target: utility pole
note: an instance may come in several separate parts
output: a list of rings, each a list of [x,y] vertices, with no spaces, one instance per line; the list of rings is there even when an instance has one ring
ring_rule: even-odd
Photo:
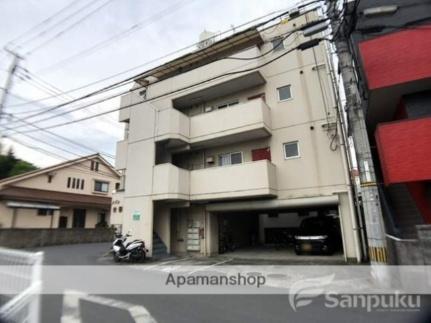
[[[6,83],[3,90],[3,94],[0,101],[0,121],[2,120],[3,116],[3,111],[7,101],[8,95],[9,92],[12,86],[13,81],[13,77],[15,73],[21,58],[19,55],[12,51],[7,49],[5,49],[6,51],[12,55],[13,55],[13,59],[9,69],[8,74],[6,81]],[[0,154],[2,151],[2,136],[0,136]]]
[[[339,17],[338,0],[326,0],[326,4],[328,9],[328,16],[331,22],[332,31],[339,61],[339,65],[346,96],[346,110],[350,128],[355,148],[359,171],[361,185],[362,199],[367,235],[368,247],[368,252],[371,265],[383,265],[387,263],[388,257],[386,238],[382,213],[375,173],[368,136],[362,102],[352,57],[349,44],[341,25],[345,20]],[[380,278],[385,279],[385,272],[382,267]]]

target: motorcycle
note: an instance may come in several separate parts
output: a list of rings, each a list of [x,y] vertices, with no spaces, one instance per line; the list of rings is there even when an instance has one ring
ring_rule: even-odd
[[[120,234],[115,234],[115,239],[113,243],[111,251],[113,255],[113,260],[116,262],[120,262],[121,260],[134,261],[141,261],[145,260],[148,249],[145,248],[145,244],[143,240],[135,240],[126,243],[127,238],[132,236],[128,233],[124,235]]]

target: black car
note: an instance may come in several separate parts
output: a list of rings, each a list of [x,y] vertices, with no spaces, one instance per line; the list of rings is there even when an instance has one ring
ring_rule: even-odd
[[[341,238],[339,223],[338,219],[330,216],[315,216],[302,220],[298,233],[294,238],[294,244],[295,254],[300,255],[305,253],[314,254],[333,254],[334,252],[339,250],[342,243]]]

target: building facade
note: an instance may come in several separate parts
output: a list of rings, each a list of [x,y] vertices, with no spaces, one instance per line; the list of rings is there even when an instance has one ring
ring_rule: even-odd
[[[94,228],[98,226],[106,226],[110,224],[110,213],[112,192],[119,183],[119,175],[113,167],[99,155],[95,154],[69,161],[56,165],[0,180],[0,228]]]
[[[431,156],[431,60],[429,55],[431,48],[431,5],[429,1],[422,1],[384,0],[374,1],[361,1],[353,17],[355,21],[351,41],[355,54],[359,78],[363,91],[364,103],[371,146],[374,147],[374,157],[380,174],[382,204],[388,231],[392,234],[404,238],[417,238],[416,225],[431,224],[431,164],[428,160]]]
[[[348,168],[338,122],[335,96],[325,44],[321,42],[318,46],[305,50],[290,50],[307,40],[295,29],[319,17],[313,12],[290,21],[285,21],[264,30],[253,28],[240,32],[155,68],[137,78],[130,93],[122,97],[119,120],[125,124],[125,137],[117,144],[116,167],[122,176],[121,185],[114,198],[122,210],[122,216],[117,218],[125,232],[130,231],[135,238],[143,238],[150,252],[155,254],[161,249],[172,254],[213,255],[219,253],[225,240],[232,240],[238,248],[270,244],[284,232],[298,228],[303,219],[312,216],[331,216],[339,219],[345,259],[360,260],[360,245],[357,222],[352,201]]]

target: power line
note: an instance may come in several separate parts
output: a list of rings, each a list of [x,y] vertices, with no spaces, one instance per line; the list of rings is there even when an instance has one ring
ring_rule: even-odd
[[[32,118],[60,108],[66,105],[88,98],[97,94],[102,93],[108,90],[111,90],[129,83],[134,82],[137,76],[135,76],[128,79],[115,83],[114,84],[98,90],[66,103],[60,104],[52,107],[43,112],[34,114],[26,117],[28,118]],[[113,98],[120,96],[129,92],[128,90],[100,100],[68,111],[64,113],[58,114],[59,115],[76,111],[89,107],[97,103],[101,103]],[[43,119],[36,120],[35,122],[39,122],[51,119],[56,117],[58,115],[54,115]],[[265,24],[272,20],[276,19],[286,14],[284,13],[280,15],[258,25],[262,25]],[[225,47],[229,47],[231,44],[225,44]],[[141,86],[134,90],[145,87]],[[153,82],[153,84],[158,82],[163,80]],[[150,71],[141,74],[149,73]],[[102,113],[98,115],[103,115]]]
[[[113,1],[114,0],[108,0],[101,5],[97,7],[73,23],[50,38],[46,40],[40,44],[34,47],[30,50],[26,52],[26,55],[30,55],[32,54],[52,41],[58,38],[78,25],[92,15],[103,8],[107,5]],[[91,3],[85,7],[87,7],[90,5],[94,4],[94,2],[89,2]],[[100,0],[95,0],[98,1]]]
[[[157,96],[147,100],[141,101],[137,103],[129,106],[132,106],[138,104],[161,97],[167,95],[188,89],[201,84],[207,82],[217,79],[221,77],[251,71],[261,67],[265,66],[270,63],[291,52],[292,51],[287,51],[287,52],[257,67],[250,69],[227,73],[222,74],[198,83],[187,86],[174,91]],[[86,120],[100,116],[105,114],[110,113],[121,110],[126,107],[122,107],[118,109],[114,109],[94,115],[78,119],[71,121],[49,126],[44,128],[53,128],[74,123],[77,122]],[[90,105],[86,105],[49,117],[38,120],[34,122],[40,122],[55,118],[59,116],[83,109],[87,107],[92,105],[91,103]],[[104,98],[96,103],[107,101],[119,95],[115,95],[113,96]],[[301,45],[293,49],[301,49]],[[34,132],[32,130],[25,132]],[[157,82],[156,80],[153,84]]]
[[[88,56],[118,41],[130,36],[133,33],[145,27],[150,25],[156,21],[177,10],[181,8],[183,3],[192,2],[196,0],[188,0],[186,1],[182,0],[162,10],[157,13],[146,18],[140,22],[133,25],[125,30],[110,37],[90,47],[72,55],[61,60],[53,64],[38,71],[38,73],[44,73],[55,70],[59,67],[63,67],[71,62],[75,61],[76,59]]]
[[[135,70],[144,66],[146,66],[184,51],[193,48],[201,42],[195,42],[195,43],[161,56],[126,70],[109,76],[86,84],[75,88],[64,91],[63,93],[71,93],[79,91],[85,88],[90,87],[99,83],[104,82],[115,77],[122,75]],[[275,17],[264,22],[264,24],[276,19],[286,14],[289,11],[281,10],[275,11],[242,24],[231,28],[209,38],[210,39],[214,39],[221,36],[221,35],[225,35],[232,31],[233,31],[270,16],[281,11],[284,11],[283,14],[275,16]],[[136,77],[145,73],[147,73],[152,69],[145,71],[127,78],[121,81],[114,83],[114,85],[117,84],[124,83],[124,85],[133,82]],[[10,105],[10,107],[26,105],[31,103],[44,101],[58,96],[49,96],[44,98],[28,101],[27,103]],[[104,92],[112,86],[108,86],[94,92]],[[260,24],[256,26],[260,26]]]
[[[22,69],[25,73],[24,77],[29,81],[37,82],[36,86],[35,84],[32,85],[37,87],[46,93],[52,93],[59,96],[56,96],[66,102],[75,98],[63,92],[62,90],[55,86],[42,79],[33,73],[26,69]],[[110,118],[106,116],[101,120],[117,128],[119,127],[119,123]],[[94,110],[92,106],[89,110],[95,112],[99,112]],[[48,107],[44,111],[46,111],[50,108]],[[27,118],[31,118],[28,115]],[[39,111],[40,114],[42,111]]]
[[[72,0],[69,4],[42,21],[38,24],[27,30],[19,35],[13,39],[7,42],[6,47],[10,44],[16,43],[20,38],[26,37],[26,35],[34,33],[35,31],[44,25],[48,24],[49,23],[56,17],[60,16],[63,12],[67,11],[72,7],[82,0],[75,0],[77,1]]]
[[[73,120],[71,121],[44,127],[46,129],[50,129],[59,127],[83,121],[87,120],[109,113],[122,110],[128,108],[163,97],[169,95],[192,88],[193,87],[215,80],[222,77],[236,74],[241,73],[249,72],[263,67],[273,62],[290,53],[295,50],[302,50],[307,49],[306,46],[310,42],[307,42],[289,50],[273,59],[266,62],[256,67],[244,70],[222,74],[206,80],[169,92],[147,99],[131,104],[110,110],[108,111],[82,118]],[[321,39],[313,39],[314,43],[318,44],[323,38]],[[25,133],[30,132],[35,132],[32,130],[30,131],[25,131]],[[80,107],[74,110],[85,108],[85,107]],[[61,114],[56,115],[60,116]],[[69,111],[68,113],[73,111]]]
[[[101,154],[109,158],[114,159],[115,159],[115,156],[111,154],[104,152],[75,141],[66,137],[60,135],[40,127],[32,123],[25,120],[26,119],[19,118],[15,116],[12,114],[6,114],[26,124],[39,130],[47,133],[53,136],[73,144],[81,148],[83,148],[91,152],[96,153],[96,152]],[[21,133],[21,132],[14,130],[11,127],[7,130],[11,129],[16,133]]]

